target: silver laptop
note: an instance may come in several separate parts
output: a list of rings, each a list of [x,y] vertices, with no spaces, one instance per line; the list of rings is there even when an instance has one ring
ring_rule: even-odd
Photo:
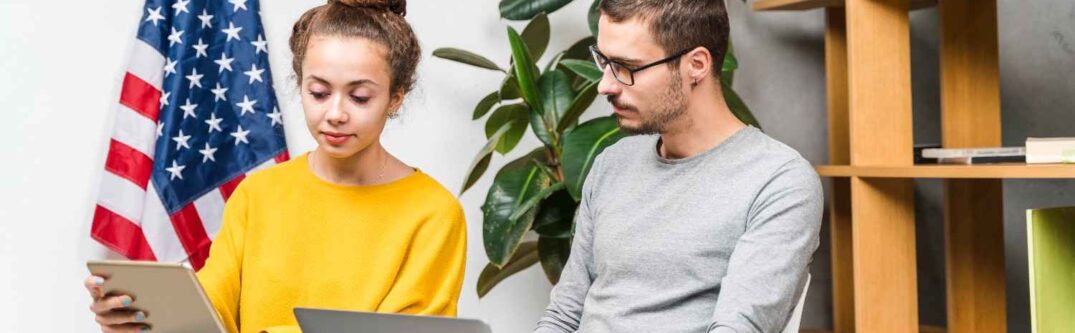
[[[294,313],[303,333],[491,333],[489,326],[480,320],[398,314],[342,311],[305,308],[295,308]]]

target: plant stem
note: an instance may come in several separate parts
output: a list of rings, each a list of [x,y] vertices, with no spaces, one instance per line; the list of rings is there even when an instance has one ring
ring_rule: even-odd
[[[546,146],[545,151],[546,157],[549,162],[549,165],[554,168],[555,172],[555,176],[558,182],[563,182],[565,178],[558,154],[557,155],[555,147]]]

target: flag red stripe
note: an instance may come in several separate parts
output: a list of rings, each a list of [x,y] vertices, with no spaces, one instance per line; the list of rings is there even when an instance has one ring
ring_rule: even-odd
[[[188,204],[174,214],[172,214],[170,218],[178,237],[184,248],[190,257],[188,259],[196,271],[202,267],[207,256],[208,252],[203,250],[208,249],[211,243],[196,209],[193,204]]]
[[[290,159],[289,156],[288,152],[285,150],[284,152],[277,156],[275,158],[276,163],[279,164],[287,161]]]
[[[207,246],[195,253],[190,254],[188,258],[195,271],[199,271],[204,265],[208,257],[210,249],[210,246]]]
[[[132,260],[145,260],[156,261],[156,258],[140,227],[133,222],[98,205],[95,211],[90,236],[102,244]]]
[[[105,167],[106,170],[118,176],[126,179],[145,189],[152,173],[153,162],[150,158],[141,152],[117,140],[112,139],[110,143],[109,151]]]
[[[230,197],[234,191],[243,179],[245,179],[245,175],[239,175],[228,182],[222,185],[220,188],[221,194],[226,202]]]
[[[161,92],[151,85],[140,78],[128,72],[124,79],[120,99],[120,103],[155,122],[157,121],[160,110],[160,102]]]

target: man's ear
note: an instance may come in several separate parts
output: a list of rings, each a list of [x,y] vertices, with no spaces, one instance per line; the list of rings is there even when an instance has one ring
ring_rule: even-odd
[[[705,47],[697,47],[684,55],[681,61],[687,64],[687,75],[692,84],[697,84],[709,76],[712,71],[712,66],[714,66],[712,54]]]

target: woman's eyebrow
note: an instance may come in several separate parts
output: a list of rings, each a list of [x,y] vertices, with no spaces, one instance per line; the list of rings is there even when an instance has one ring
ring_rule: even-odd
[[[371,80],[367,79],[359,79],[361,80],[356,80],[352,81],[347,84],[349,86],[355,86],[364,85],[379,86],[377,83]]]
[[[354,80],[347,83],[346,86],[358,86],[363,85],[380,86],[372,80],[368,79],[360,79],[358,80]],[[320,77],[311,74],[307,76],[307,79],[312,79],[312,80],[327,84],[330,82]]]

